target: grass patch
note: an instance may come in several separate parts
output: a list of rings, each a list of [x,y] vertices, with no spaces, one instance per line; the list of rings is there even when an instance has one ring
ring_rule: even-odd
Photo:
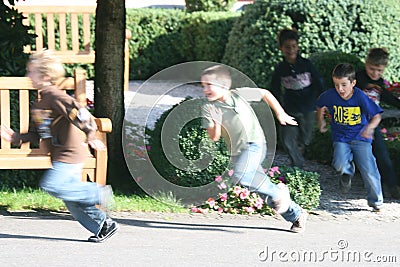
[[[25,210],[38,210],[61,211],[66,211],[67,209],[62,201],[38,189],[26,188],[22,189],[2,189],[0,192],[0,208],[10,211]],[[135,211],[152,212],[169,212],[188,213],[191,211],[179,203],[179,201],[175,201],[169,198],[163,199],[160,201],[148,196],[131,195],[131,196],[117,194],[114,196],[115,202],[114,211],[122,211],[131,212]]]

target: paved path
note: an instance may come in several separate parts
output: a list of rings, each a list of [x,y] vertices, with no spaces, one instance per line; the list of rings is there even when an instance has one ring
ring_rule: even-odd
[[[66,213],[52,213],[42,214],[35,212],[15,212],[10,214],[4,213],[0,218],[0,244],[1,266],[280,266],[284,263],[291,266],[329,266],[398,266],[400,261],[400,224],[396,221],[389,222],[354,220],[327,220],[325,215],[310,214],[306,232],[302,234],[295,234],[288,231],[290,224],[277,217],[225,215],[221,217],[216,215],[187,214],[137,213],[115,213],[111,215],[122,225],[120,231],[105,243],[97,244],[86,242],[89,233],[85,230]],[[388,261],[383,263],[377,261]]]

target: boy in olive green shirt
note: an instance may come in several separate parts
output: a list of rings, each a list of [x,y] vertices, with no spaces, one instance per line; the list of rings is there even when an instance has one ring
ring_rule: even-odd
[[[304,232],[307,216],[307,212],[290,199],[288,188],[282,184],[277,185],[272,183],[269,178],[264,172],[261,164],[266,155],[266,143],[263,131],[259,122],[254,112],[247,101],[242,97],[250,95],[253,98],[263,99],[272,109],[275,113],[277,118],[282,125],[297,125],[297,122],[285,112],[274,96],[267,90],[256,88],[242,88],[233,90],[229,90],[231,85],[231,77],[228,69],[221,65],[216,65],[203,71],[201,78],[201,82],[205,96],[209,102],[202,107],[203,127],[206,129],[211,140],[217,141],[222,137],[225,141],[230,152],[234,170],[234,177],[235,181],[259,193],[267,196],[266,203],[270,206],[286,220],[293,223],[291,231],[298,233]]]

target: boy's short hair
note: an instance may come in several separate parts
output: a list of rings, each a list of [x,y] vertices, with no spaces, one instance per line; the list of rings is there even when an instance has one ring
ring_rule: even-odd
[[[203,70],[201,77],[202,76],[211,75],[215,75],[216,83],[217,84],[227,88],[228,90],[230,87],[232,82],[230,73],[228,69],[225,66],[221,65],[216,65]]]
[[[338,64],[334,69],[332,73],[332,78],[348,78],[351,82],[355,80],[356,78],[356,73],[354,68],[353,65],[352,65],[348,63],[340,63],[342,64]]]
[[[290,40],[295,40],[298,44],[299,37],[297,31],[296,31],[292,29],[284,29],[280,31],[279,30],[278,37],[278,46],[281,47],[285,41]]]
[[[366,59],[366,63],[368,63],[377,66],[382,65],[386,66],[388,64],[389,58],[389,54],[386,49],[387,48],[371,48],[368,52]]]
[[[28,64],[31,63],[37,65],[38,71],[40,73],[44,76],[48,76],[49,77],[52,84],[56,84],[57,80],[65,76],[65,70],[60,60],[55,56],[51,50],[46,49],[42,49],[42,50],[30,55],[29,59]]]

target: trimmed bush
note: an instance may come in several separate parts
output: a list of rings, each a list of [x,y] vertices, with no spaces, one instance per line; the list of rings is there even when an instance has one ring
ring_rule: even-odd
[[[294,27],[298,29],[300,37],[299,42],[301,56],[308,57],[314,52],[337,51],[356,55],[360,58],[364,58],[369,48],[385,46],[391,54],[391,61],[385,73],[386,79],[393,80],[400,76],[400,48],[398,44],[400,40],[400,27],[393,25],[400,25],[400,6],[396,0],[367,1],[327,0],[322,1],[296,0],[259,0],[248,6],[233,28],[226,50],[223,62],[242,71],[261,87],[268,87],[271,73],[275,65],[281,58],[277,45],[277,34],[280,29]],[[391,26],[387,25],[390,20]]]
[[[229,11],[230,9],[237,0],[186,0],[186,9],[188,12],[203,11],[208,11],[206,12],[213,11]]]
[[[225,54],[225,44],[228,42],[229,34],[234,24],[239,16],[239,12],[196,12],[187,16],[182,25],[182,41],[179,46],[179,50],[182,56],[188,61],[207,61],[220,62]]]
[[[180,33],[183,21],[186,13],[180,10],[154,9],[127,9],[126,26],[132,33],[132,37],[130,40],[130,78],[138,80],[148,78],[152,75],[165,68],[185,61],[185,59],[181,54],[178,49],[182,42]]]
[[[188,105],[181,105],[186,101],[191,100],[191,98],[187,98],[183,101],[175,105],[170,109],[164,112],[160,118],[156,121],[154,130],[146,129],[146,135],[149,135],[148,142],[149,148],[148,155],[153,165],[160,174],[166,179],[175,184],[183,186],[192,187],[204,185],[214,181],[215,177],[225,172],[229,161],[229,157],[223,141],[213,142],[208,138],[206,130],[201,127],[201,119],[199,115],[204,100],[197,100]],[[179,159],[183,156],[189,160],[189,165],[186,170],[181,169],[170,162],[165,154],[164,148],[161,141],[161,134],[163,127],[176,127],[173,125],[164,125],[166,119],[171,112],[180,105],[185,108],[180,110],[178,117],[174,117],[176,122],[183,118],[197,118],[190,121],[180,129],[176,129],[179,134],[178,140],[170,140],[179,142],[180,151],[167,151],[169,156],[175,159]],[[206,155],[213,155],[214,158],[206,169],[200,169],[194,161],[206,159]],[[175,126],[180,127],[180,124]]]
[[[326,52],[317,52],[310,55],[310,59],[313,63],[321,75],[324,80],[327,89],[334,88],[332,77],[332,72],[336,65],[340,63],[348,63],[352,64],[357,71],[364,69],[365,66],[363,62],[355,55],[350,54],[339,51],[330,51]]]
[[[146,79],[160,71],[173,65],[185,62],[198,60],[220,62],[225,52],[225,45],[228,41],[229,33],[240,13],[236,12],[199,12],[189,13],[179,10],[153,9],[127,9],[127,28],[132,31],[132,38],[130,41],[130,78],[138,80]]]

